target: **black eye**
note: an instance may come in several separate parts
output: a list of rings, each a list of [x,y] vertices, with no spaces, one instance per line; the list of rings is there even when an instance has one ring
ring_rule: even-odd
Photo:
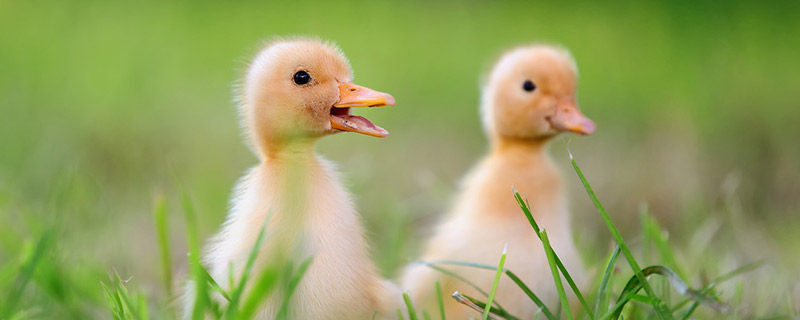
[[[293,80],[296,84],[301,85],[307,84],[311,79],[310,75],[305,71],[300,71],[296,72],[293,77]]]
[[[532,81],[528,80],[526,81],[525,81],[523,85],[523,89],[528,92],[531,92],[535,90],[536,88],[536,86]]]

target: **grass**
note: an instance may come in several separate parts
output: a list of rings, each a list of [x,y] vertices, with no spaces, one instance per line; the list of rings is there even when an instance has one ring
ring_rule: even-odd
[[[504,249],[497,267],[460,261],[440,261],[426,262],[430,267],[457,278],[474,287],[485,296],[485,300],[457,293],[453,294],[454,299],[481,314],[483,318],[519,319],[502,308],[502,302],[493,298],[503,273],[524,291],[530,300],[541,308],[540,314],[550,320],[559,319],[562,314],[568,319],[614,319],[648,317],[658,317],[662,319],[689,319],[702,305],[718,312],[729,312],[731,307],[719,300],[720,294],[714,289],[724,282],[757,268],[761,263],[747,264],[713,279],[700,289],[692,289],[678,273],[663,265],[652,265],[642,268],[627,243],[606,211],[574,158],[570,157],[570,162],[616,242],[613,249],[599,266],[603,268],[593,292],[581,292],[551,246],[546,230],[540,229],[522,195],[514,190],[513,195],[534,231],[541,240],[559,296],[560,305],[555,310],[545,305],[527,285],[510,270],[503,268],[507,253]],[[262,227],[242,272],[237,280],[230,276],[228,289],[222,288],[208,273],[201,263],[195,209],[188,195],[181,193],[181,201],[187,228],[186,236],[189,250],[190,271],[188,277],[193,283],[194,302],[189,311],[192,319],[252,319],[261,305],[280,287],[283,294],[281,306],[277,313],[277,319],[289,319],[289,300],[313,259],[309,256],[295,268],[290,262],[271,263],[260,270],[253,269],[257,253],[268,237],[266,225]],[[115,319],[177,318],[176,308],[168,301],[158,301],[135,286],[131,279],[125,279],[114,269],[112,275],[95,289],[102,291],[110,314]],[[53,243],[52,232],[43,232],[40,238],[25,255],[20,264],[16,279],[1,307],[0,314],[6,318],[25,318],[33,311],[18,307],[18,303]],[[154,227],[160,253],[164,293],[173,293],[173,287],[168,228],[168,212],[163,196],[157,194],[153,212]],[[647,244],[656,247],[660,258],[665,264],[676,265],[678,261],[662,230],[647,213],[642,213],[642,232]],[[490,290],[485,291],[442,266],[458,265],[497,271]],[[669,306],[664,295],[658,295],[651,284],[655,275],[662,276],[671,289],[661,292],[675,292],[685,298]],[[626,259],[632,274],[622,286],[616,286],[619,273],[616,268],[620,254]],[[419,319],[408,295],[404,294],[408,317],[413,320]],[[581,309],[574,314],[569,306],[572,296],[580,300]],[[438,304],[441,318],[445,319],[444,302],[439,299]],[[594,307],[590,308],[584,297],[594,297]],[[562,277],[572,290],[569,296],[562,283]],[[433,283],[436,290],[441,292],[441,284]],[[161,310],[152,311],[151,305],[157,306]],[[651,252],[643,248],[644,256]],[[645,290],[645,295],[638,294],[639,290]],[[398,310],[398,316],[403,318],[403,313]],[[636,305],[650,307],[642,309]],[[424,314],[425,320],[431,316]]]
[[[559,298],[561,303],[560,307],[564,307],[563,308],[565,312],[567,320],[572,320],[573,316],[569,306],[568,297],[563,287],[559,270],[555,263],[555,254],[550,244],[550,242],[547,236],[546,230],[543,229],[540,234],[540,238],[545,249],[546,256],[548,261],[557,290]],[[567,273],[565,273],[566,278]]]
[[[496,273],[488,296],[482,317],[482,320],[486,320],[490,312],[496,291],[498,287],[507,254],[507,244],[506,244],[501,255],[499,264],[496,269]]]
[[[522,289],[527,293],[532,302],[540,306],[542,313],[550,320],[560,319],[562,307],[566,319],[574,319],[569,302],[571,298],[564,289],[561,278],[563,276],[571,286],[576,297],[580,299],[584,318],[593,320],[622,319],[626,306],[633,302],[649,306],[651,311],[643,311],[632,308],[625,318],[656,317],[663,319],[688,319],[701,304],[719,312],[729,312],[728,306],[720,302],[716,293],[711,290],[718,283],[756,268],[760,264],[749,264],[718,277],[702,290],[694,290],[689,287],[683,278],[670,268],[660,265],[656,265],[640,268],[637,260],[614,223],[606,211],[574,158],[570,152],[570,161],[577,175],[607,226],[616,241],[616,245],[608,257],[596,291],[594,310],[590,309],[583,298],[584,294],[577,288],[568,272],[552,248],[546,230],[540,228],[533,218],[529,205],[517,191],[513,191],[514,196],[533,229],[537,234],[542,242],[550,267],[560,303],[559,313],[553,314],[526,285],[509,270],[504,270],[503,265],[506,254],[505,250],[497,267],[459,261],[445,261],[423,262],[434,269],[462,280],[468,285],[475,287],[487,297],[486,302],[454,292],[454,298],[459,302],[477,311],[483,310],[483,319],[487,319],[490,313],[506,319],[518,319],[514,316],[509,314],[498,304],[494,306],[494,295],[502,270]],[[449,264],[480,268],[497,271],[491,290],[488,294],[470,282],[439,266]],[[657,244],[663,259],[672,264],[676,261],[669,245],[662,236],[663,232],[648,215],[644,214],[643,233]],[[659,275],[666,279],[673,290],[687,299],[670,307],[652,288],[648,276]],[[626,258],[633,274],[620,290],[615,302],[611,304],[612,289],[610,285],[614,277],[614,272],[620,252]],[[647,291],[645,296],[636,293],[641,289]],[[693,303],[687,308],[683,308],[689,301]]]

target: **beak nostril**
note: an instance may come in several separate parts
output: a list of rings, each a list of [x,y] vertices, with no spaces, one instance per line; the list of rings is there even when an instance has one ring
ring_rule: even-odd
[[[355,88],[350,88],[349,91],[352,92],[357,91],[357,89]]]

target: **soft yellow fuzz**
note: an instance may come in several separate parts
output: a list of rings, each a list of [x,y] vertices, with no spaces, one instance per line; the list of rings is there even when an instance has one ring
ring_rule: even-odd
[[[342,186],[332,164],[313,153],[313,144],[319,138],[332,133],[329,114],[332,106],[339,98],[338,83],[351,81],[352,72],[346,58],[335,45],[308,39],[291,39],[272,42],[257,54],[244,79],[241,98],[243,121],[252,144],[262,162],[252,169],[238,182],[226,222],[207,247],[206,264],[216,282],[226,287],[231,265],[235,279],[239,278],[250,251],[267,217],[267,240],[261,249],[250,278],[257,277],[267,265],[292,261],[296,267],[307,258],[314,258],[292,297],[289,319],[371,319],[375,312],[391,318],[396,310],[397,293],[391,284],[380,278],[369,257],[361,223],[348,193]],[[273,293],[257,318],[273,319],[284,292]],[[292,75],[302,68],[312,75],[312,83],[306,86],[294,85]]]

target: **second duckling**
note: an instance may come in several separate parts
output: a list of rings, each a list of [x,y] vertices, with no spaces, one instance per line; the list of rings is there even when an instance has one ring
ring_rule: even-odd
[[[505,267],[513,271],[549,306],[558,301],[555,287],[542,245],[512,195],[512,186],[529,199],[534,218],[548,233],[552,246],[577,283],[581,283],[586,276],[572,238],[567,205],[560,174],[546,152],[547,142],[560,133],[567,131],[585,135],[593,133],[596,125],[581,113],[576,105],[577,67],[571,55],[564,49],[542,45],[535,45],[516,48],[504,54],[495,65],[483,90],[481,111],[485,129],[491,143],[490,152],[464,179],[454,205],[429,242],[422,257],[424,261],[456,260],[496,266],[504,244],[509,245]],[[436,281],[441,281],[448,319],[467,319],[478,314],[448,297],[456,290],[477,298],[481,294],[461,281],[442,274],[428,266],[416,264],[407,268],[402,281],[404,290],[410,293],[414,303],[431,314],[438,314],[434,288]],[[532,319],[539,308],[509,278],[502,277],[495,298],[511,314],[522,319]],[[470,267],[444,266],[488,291],[493,281],[494,272]]]

